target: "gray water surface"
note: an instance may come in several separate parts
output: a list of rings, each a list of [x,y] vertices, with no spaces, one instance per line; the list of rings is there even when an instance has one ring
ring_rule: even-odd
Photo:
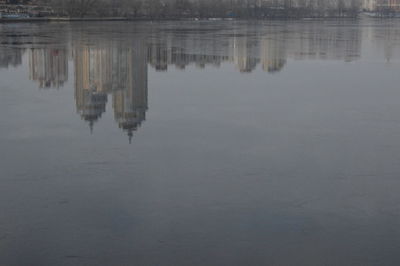
[[[363,20],[359,21],[235,22],[112,22],[12,24],[0,24],[0,265],[301,265],[400,265],[400,20]]]

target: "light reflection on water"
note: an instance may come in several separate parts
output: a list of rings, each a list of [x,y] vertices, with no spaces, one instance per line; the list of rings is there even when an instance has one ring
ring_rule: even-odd
[[[396,20],[272,22],[210,22],[23,24],[0,24],[0,146],[2,153],[0,170],[0,264],[5,265],[357,265],[397,265],[399,261],[399,196],[400,154],[399,85],[400,25]]]

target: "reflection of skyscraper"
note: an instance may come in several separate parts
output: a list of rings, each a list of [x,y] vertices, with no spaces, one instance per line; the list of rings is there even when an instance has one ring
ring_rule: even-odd
[[[148,45],[147,54],[148,60],[150,64],[151,65],[158,71],[166,71],[168,68],[168,52],[167,47],[163,45],[158,43],[153,43],[155,44],[150,44]]]
[[[148,107],[147,100],[147,60],[145,47],[140,43],[136,43],[133,47],[133,49],[129,49],[127,54],[128,61],[127,70],[127,80],[126,87],[113,91],[113,105],[115,118],[120,128],[127,132],[130,140],[131,140],[133,134],[145,119],[145,115]]]
[[[130,139],[133,133],[145,118],[145,113],[147,109],[147,56],[145,46],[140,42],[135,43],[132,47],[125,46],[118,42],[110,42],[98,47],[81,46],[77,46],[74,51],[75,73],[75,96],[77,109],[84,120],[89,121],[91,126],[100,118],[106,107],[108,93],[113,93],[113,105],[115,118],[118,123],[120,128],[127,131]]]
[[[112,94],[112,106],[115,120],[120,128],[131,138],[134,131],[138,129],[145,119],[148,106],[147,101],[147,62],[157,70],[167,70],[169,65],[175,65],[176,68],[183,69],[192,64],[201,68],[211,65],[218,66],[224,62],[234,63],[241,72],[250,72],[255,69],[260,61],[263,70],[271,73],[281,71],[290,58],[299,59],[353,60],[360,56],[360,29],[356,27],[322,27],[318,24],[313,23],[287,24],[287,30],[278,30],[273,26],[266,25],[261,32],[258,27],[252,28],[247,27],[233,30],[222,39],[220,32],[210,33],[206,36],[199,33],[183,34],[176,34],[172,31],[155,38],[147,38],[136,36],[134,40],[128,37],[123,39],[113,38],[109,40],[100,39],[97,43],[79,36],[78,40],[88,44],[83,45],[78,43],[72,51],[75,68],[75,94],[77,110],[84,120],[88,121],[91,126],[99,119],[106,109],[108,94]]]
[[[93,125],[101,116],[103,112],[105,112],[107,100],[107,93],[105,92],[101,83],[94,81],[102,80],[101,77],[93,77],[96,59],[96,50],[93,50],[87,47],[80,47],[74,51],[75,77],[75,93],[76,107],[78,112],[84,120],[89,122],[91,128],[92,130]]]
[[[234,40],[234,61],[240,72],[250,72],[256,68],[258,61],[257,41],[253,41],[246,37],[235,37]]]
[[[285,41],[281,41],[277,35],[272,38],[263,38],[261,42],[261,58],[262,66],[263,70],[271,73],[280,71],[284,66],[286,62],[286,48]]]
[[[66,82],[68,78],[68,68],[67,53],[66,49],[31,49],[29,55],[29,71],[30,79],[38,82],[40,88],[48,88],[53,87],[58,88],[63,86],[64,82]]]

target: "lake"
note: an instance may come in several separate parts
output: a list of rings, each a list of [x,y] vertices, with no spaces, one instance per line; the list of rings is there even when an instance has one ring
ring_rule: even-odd
[[[337,21],[218,21],[29,23],[0,24],[0,265],[304,265],[400,265],[400,20],[361,19]]]

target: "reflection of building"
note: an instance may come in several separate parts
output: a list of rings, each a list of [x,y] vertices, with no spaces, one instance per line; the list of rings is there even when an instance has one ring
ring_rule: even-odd
[[[273,38],[263,38],[261,41],[261,54],[260,52],[262,66],[263,70],[271,73],[280,71],[284,66],[286,62],[286,48],[285,41],[278,38],[280,36],[276,36]]]
[[[353,61],[360,57],[362,36],[360,27],[343,27],[339,24],[335,27],[327,27],[312,23],[298,23],[296,24],[283,24],[284,30],[278,32],[276,26],[258,27],[247,27],[236,29],[226,38],[220,38],[219,32],[204,38],[195,34],[181,35],[165,35],[147,44],[147,54],[150,65],[156,69],[166,71],[169,65],[175,65],[178,69],[183,69],[191,63],[201,68],[207,65],[219,66],[222,62],[233,62],[240,72],[252,72],[261,61],[263,70],[271,73],[281,71],[286,64],[288,59],[293,58],[299,60],[312,59]],[[262,28],[262,34],[258,32]]]
[[[140,35],[133,39],[110,38],[110,40],[98,38],[95,43],[90,35],[72,36],[72,40],[86,43],[72,43],[73,49],[36,48],[29,51],[29,64],[30,78],[38,82],[40,87],[61,87],[68,78],[68,56],[74,61],[76,109],[81,116],[92,127],[106,110],[108,95],[112,95],[112,106],[115,120],[120,128],[126,132],[131,139],[134,132],[146,118],[147,106],[147,63],[157,70],[167,70],[170,65],[182,70],[191,65],[201,69],[210,66],[219,66],[225,62],[235,64],[240,72],[252,72],[259,63],[263,70],[270,73],[281,71],[291,59],[304,60],[339,60],[348,61],[355,60],[361,56],[362,27],[343,27],[338,23],[328,27],[313,23],[304,22],[295,24],[285,23],[279,26],[262,24],[264,27],[237,27],[233,30],[201,32],[194,31],[188,34],[176,34],[172,30],[154,38],[146,38]],[[0,48],[0,65],[18,64],[22,62],[22,49]],[[385,48],[387,58],[395,56],[394,42],[387,42]],[[8,44],[13,38],[3,34],[0,39]],[[397,31],[393,28],[389,41],[395,39]],[[33,37],[32,42],[38,41]],[[65,39],[59,38],[67,43]]]
[[[145,119],[145,115],[148,107],[147,100],[147,64],[146,51],[144,45],[136,45],[134,49],[129,49],[127,55],[128,62],[126,75],[127,81],[127,86],[113,91],[113,105],[115,118],[118,123],[120,128],[127,132],[130,141],[133,134]]]
[[[257,44],[259,44],[255,41],[251,41],[246,37],[235,37],[233,41],[234,45],[233,44],[234,50],[234,61],[240,72],[250,72],[254,70],[255,69],[258,62],[258,57]]]
[[[298,24],[295,28],[294,32],[286,35],[285,37],[286,43],[287,56],[300,60],[308,59],[329,60],[342,60],[348,62],[356,60],[360,57],[361,47],[361,32],[360,27],[342,27],[339,25],[335,27],[322,27],[314,24],[310,25]],[[286,40],[290,37],[290,41]]]
[[[132,47],[122,46],[118,43],[109,42],[102,46],[93,47],[85,46],[77,46],[74,52],[75,74],[75,96],[77,109],[83,119],[89,122],[91,127],[101,116],[103,112],[105,112],[108,94],[112,92],[115,118],[119,125],[119,127],[128,132],[130,139],[133,133],[140,125],[145,118],[145,114],[147,110],[147,56],[144,44],[140,43],[135,43]]]
[[[40,88],[48,88],[53,87],[58,88],[63,86],[64,82],[66,82],[68,78],[68,68],[67,53],[66,49],[31,49],[29,55],[29,67],[30,79],[38,82]]]
[[[101,86],[93,82],[93,78],[91,76],[93,61],[91,57],[90,49],[86,47],[83,47],[74,51],[75,77],[75,93],[76,107],[78,112],[85,121],[88,121],[91,129],[92,130],[94,122],[96,122],[106,110],[107,94],[103,91]]]
[[[120,41],[105,41],[95,46],[78,46],[74,49],[76,102],[78,111],[82,117],[92,125],[105,112],[108,94],[112,94],[112,105],[115,120],[120,128],[126,132],[130,138],[146,118],[147,104],[147,62],[157,70],[167,71],[169,65],[173,65],[182,70],[188,65],[193,64],[202,68],[208,65],[218,66],[223,62],[234,62],[241,72],[252,72],[260,61],[263,70],[271,73],[281,71],[289,58],[302,59],[353,60],[359,57],[361,43],[358,29],[350,28],[330,28],[321,32],[320,27],[303,24],[297,26],[291,33],[271,31],[260,38],[247,37],[246,32],[233,35],[229,39],[212,38],[204,39],[193,36],[164,36],[151,42],[134,41],[128,44]]]
[[[168,68],[168,52],[167,47],[164,46],[157,43],[153,44],[149,44],[148,46],[147,53],[148,60],[151,66],[152,66],[158,71],[166,71]]]

